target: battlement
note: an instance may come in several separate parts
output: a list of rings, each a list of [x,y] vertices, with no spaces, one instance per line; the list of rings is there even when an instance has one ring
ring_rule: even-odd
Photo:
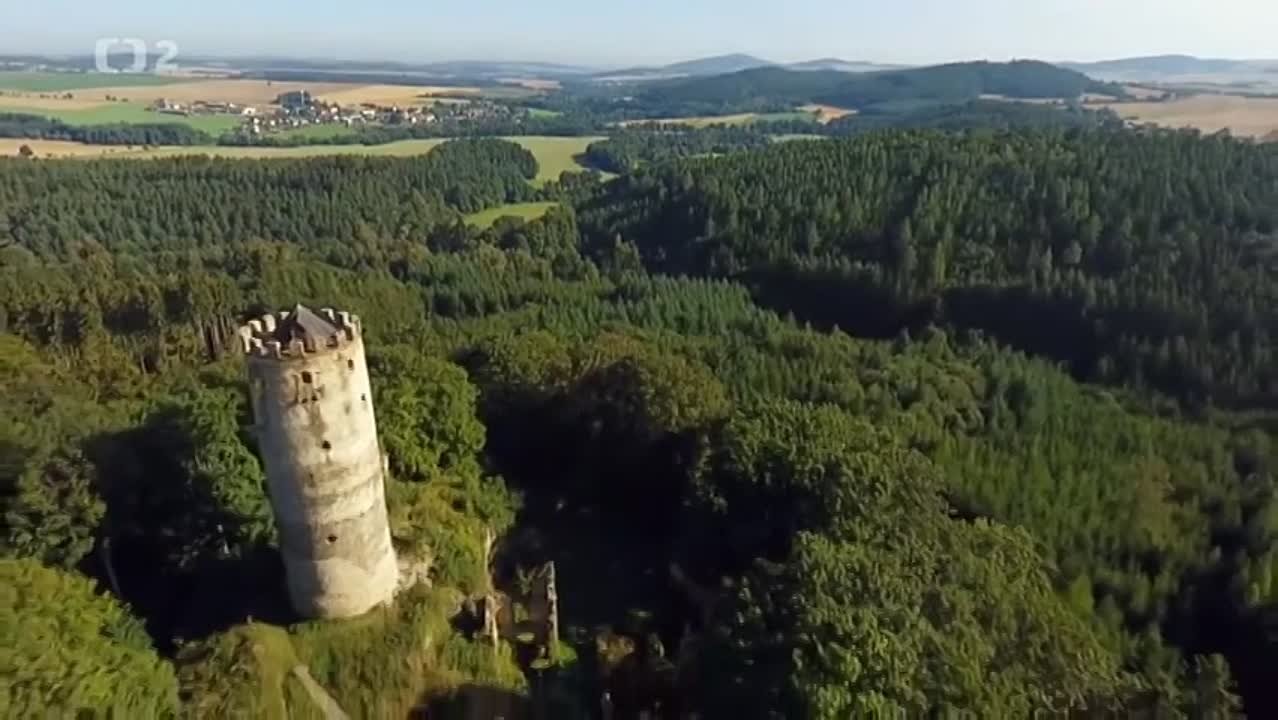
[[[360,316],[326,307],[318,313],[298,304],[294,309],[261,316],[240,327],[238,331],[243,353],[250,357],[282,360],[300,358],[339,349],[362,336],[362,324]]]

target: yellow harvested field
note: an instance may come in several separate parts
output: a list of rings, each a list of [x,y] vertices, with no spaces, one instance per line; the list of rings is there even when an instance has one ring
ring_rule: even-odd
[[[141,152],[138,147],[90,145],[67,141],[35,140],[12,138],[0,138],[0,157],[17,157],[22,146],[27,145],[34,151],[37,158],[100,157],[111,155],[125,157],[138,156]]]
[[[340,89],[328,90],[321,92],[312,91],[315,95],[328,102],[335,102],[341,105],[357,105],[365,103],[388,106],[394,105],[407,106],[422,104],[435,96],[480,95],[481,89],[474,87],[423,86],[388,85],[348,85]]]
[[[147,105],[161,99],[181,103],[191,103],[197,101],[234,103],[247,106],[264,107],[271,105],[280,94],[304,90],[319,98],[344,105],[367,103],[402,106],[423,104],[440,95],[480,95],[481,89],[473,87],[422,86],[342,83],[281,82],[260,80],[230,79],[194,80],[157,86],[99,87],[56,92],[0,91],[0,107],[38,108],[56,111],[88,109],[103,104],[108,96]]]
[[[1126,119],[1176,128],[1196,128],[1209,133],[1228,128],[1233,135],[1261,138],[1278,131],[1278,98],[1254,98],[1224,95],[1200,95],[1164,102],[1116,103],[1106,105]]]
[[[826,124],[843,117],[856,114],[856,110],[846,109],[828,105],[814,104],[800,106],[799,110],[814,114],[818,122]]]
[[[243,105],[264,106],[271,104],[282,93],[306,90],[319,97],[327,93],[363,86],[337,83],[279,82],[260,80],[230,79],[204,80],[157,86],[106,87],[70,91],[78,98],[102,101],[108,96],[141,103],[150,103],[160,99],[183,103],[198,101],[235,103]]]
[[[0,112],[10,108],[25,110],[36,109],[54,111],[67,111],[88,110],[102,105],[104,101],[100,99],[82,98],[78,95],[69,100],[65,96],[52,93],[38,93],[7,91],[0,91]]]

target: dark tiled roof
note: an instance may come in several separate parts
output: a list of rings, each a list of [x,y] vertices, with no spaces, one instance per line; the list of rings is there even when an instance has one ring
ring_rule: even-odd
[[[294,309],[289,315],[280,322],[275,334],[277,340],[286,345],[293,340],[310,341],[321,346],[325,345],[329,339],[335,337],[340,333],[340,329],[326,318],[299,304]]]

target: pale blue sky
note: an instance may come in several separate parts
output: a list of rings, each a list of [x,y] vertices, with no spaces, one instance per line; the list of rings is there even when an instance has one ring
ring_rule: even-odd
[[[1031,57],[1052,60],[1091,60],[1134,55],[1185,53],[1203,56],[1278,58],[1278,0],[794,0],[363,0],[356,2],[285,0],[0,0],[0,52],[90,52],[97,37],[138,37],[149,41],[174,40],[186,54],[283,54],[306,57],[405,60],[482,59],[561,61],[617,65],[669,61],[741,51],[781,62],[830,56],[888,62],[920,63],[981,58]]]

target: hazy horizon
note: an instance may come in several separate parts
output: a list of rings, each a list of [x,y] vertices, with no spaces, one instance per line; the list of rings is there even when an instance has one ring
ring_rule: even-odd
[[[1278,54],[1272,31],[1278,27],[1278,4],[1265,0],[1174,0],[1166,3],[1132,0],[1121,6],[1099,0],[1050,0],[1008,7],[998,0],[976,0],[959,7],[936,0],[901,0],[891,3],[836,3],[831,0],[797,0],[783,7],[757,0],[707,0],[695,6],[656,0],[633,9],[577,0],[553,0],[533,6],[480,1],[461,5],[424,6],[401,0],[384,0],[359,6],[317,7],[295,0],[259,4],[234,0],[203,7],[147,0],[87,6],[74,0],[47,0],[4,10],[6,53],[89,55],[100,37],[133,37],[149,42],[175,41],[185,56],[274,57],[360,61],[425,62],[477,60],[539,62],[615,67],[671,63],[694,58],[742,53],[781,63],[828,57],[885,63],[926,64],[973,59],[1006,60],[1017,58],[1086,62],[1127,57],[1176,54],[1215,58],[1272,59]]]

